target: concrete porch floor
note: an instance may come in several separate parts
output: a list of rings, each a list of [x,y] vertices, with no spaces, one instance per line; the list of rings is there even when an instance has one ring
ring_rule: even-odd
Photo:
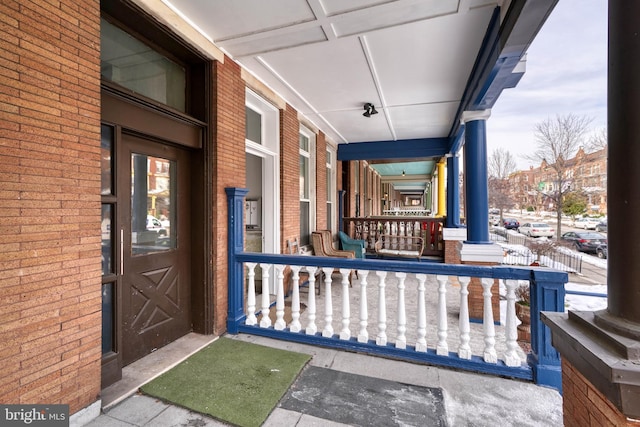
[[[242,334],[228,337],[254,343],[312,355],[310,366],[369,377],[371,381],[380,380],[380,385],[391,381],[411,386],[426,387],[440,390],[443,403],[445,426],[562,426],[562,396],[555,390],[537,386],[531,383],[439,368],[336,350],[317,347],[249,335]],[[216,338],[192,333],[124,369],[122,381],[104,390],[102,394],[103,414],[88,424],[93,427],[102,426],[176,426],[181,425],[222,426],[226,424],[205,416],[137,394],[138,387],[169,369]],[[264,426],[297,426],[301,427],[351,425],[395,425],[390,421],[371,417],[366,424],[343,423],[338,405],[329,419],[313,416],[302,410],[298,411],[283,408],[284,397],[265,422]],[[415,400],[408,387],[404,395],[400,394],[386,404],[395,406],[398,411],[403,411],[403,405]],[[418,419],[413,423],[404,419],[403,425],[425,425]],[[353,393],[355,403],[357,393]]]

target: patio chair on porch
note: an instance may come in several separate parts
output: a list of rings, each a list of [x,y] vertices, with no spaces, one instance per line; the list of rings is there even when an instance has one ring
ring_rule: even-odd
[[[342,250],[353,251],[355,255],[355,258],[361,258],[361,259],[365,258],[365,250],[366,242],[363,240],[353,239],[349,237],[345,232],[339,231],[339,237],[341,242]]]
[[[290,255],[306,255],[301,249],[297,237],[286,241],[286,253]],[[284,273],[285,277],[284,281],[286,289],[285,294],[288,295],[291,290],[293,277],[291,268],[287,266]],[[309,282],[309,274],[305,269],[301,269],[299,273],[299,288],[308,288]],[[320,285],[324,279],[324,273],[320,270],[315,273],[316,283],[318,283],[315,288],[318,295],[320,295],[321,286]]]
[[[346,258],[355,258],[355,254],[354,251],[346,250],[338,250],[333,247],[333,242],[332,235],[330,230],[321,230],[312,233],[312,240],[315,256],[322,256]],[[352,272],[349,275],[349,281],[351,281]],[[356,278],[357,276],[357,270],[356,273]]]

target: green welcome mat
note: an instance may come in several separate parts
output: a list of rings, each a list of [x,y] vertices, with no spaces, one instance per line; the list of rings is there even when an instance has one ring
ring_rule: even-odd
[[[249,343],[227,338],[220,338],[170,370],[142,387],[142,392],[160,399],[213,417],[240,426],[259,426],[263,423],[296,378],[311,356]]]

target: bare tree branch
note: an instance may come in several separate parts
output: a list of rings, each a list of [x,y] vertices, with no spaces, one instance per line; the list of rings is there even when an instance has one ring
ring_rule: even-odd
[[[608,145],[608,137],[606,128],[602,128],[598,130],[593,132],[588,140],[585,145],[585,151],[588,153],[592,153],[598,151],[607,147]]]
[[[533,154],[525,157],[530,161],[539,163],[544,168],[552,171],[552,191],[542,190],[545,196],[554,202],[556,210],[558,227],[557,236],[561,235],[561,221],[563,196],[570,191],[571,178],[567,176],[567,172],[570,168],[568,161],[573,158],[580,147],[585,145],[584,138],[592,119],[585,116],[579,116],[572,114],[562,116],[557,115],[554,119],[549,119],[535,124],[535,139],[537,143],[537,147]]]

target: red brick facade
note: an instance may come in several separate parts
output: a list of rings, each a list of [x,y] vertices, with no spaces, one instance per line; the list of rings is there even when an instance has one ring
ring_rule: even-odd
[[[318,132],[316,140],[316,229],[327,229],[327,196],[326,151],[327,146],[325,136],[322,132]]]
[[[227,202],[225,188],[230,187],[245,188],[246,172],[245,135],[245,85],[241,77],[241,68],[227,57],[224,63],[215,62],[214,91],[214,106],[215,116],[213,125],[214,169],[213,177],[215,190],[213,211],[214,221],[212,241],[214,245],[214,297],[215,301],[214,312],[214,331],[217,335],[226,331],[227,304],[228,289],[226,285],[228,272],[227,265],[227,238],[228,234],[227,225]]]
[[[0,262],[2,273],[0,277],[0,367],[0,403],[54,403],[69,404],[72,413],[94,402],[100,391],[101,336],[100,127],[100,7],[98,1],[64,0],[53,2],[7,0],[0,5],[1,33],[0,126]]]
[[[297,111],[288,104],[285,109],[280,111],[280,133],[281,137],[280,146],[280,186],[281,234],[281,243],[282,253],[286,248],[286,240],[290,240],[294,238],[299,238],[300,230],[300,218],[299,214],[300,206],[300,187],[299,178],[300,174],[299,169],[300,160],[299,149],[299,138],[300,126],[297,117]]]
[[[565,427],[602,427],[606,426],[615,427],[640,427],[640,421],[628,419],[610,402],[577,370],[568,362],[562,359],[562,368],[563,408],[564,423]]]

